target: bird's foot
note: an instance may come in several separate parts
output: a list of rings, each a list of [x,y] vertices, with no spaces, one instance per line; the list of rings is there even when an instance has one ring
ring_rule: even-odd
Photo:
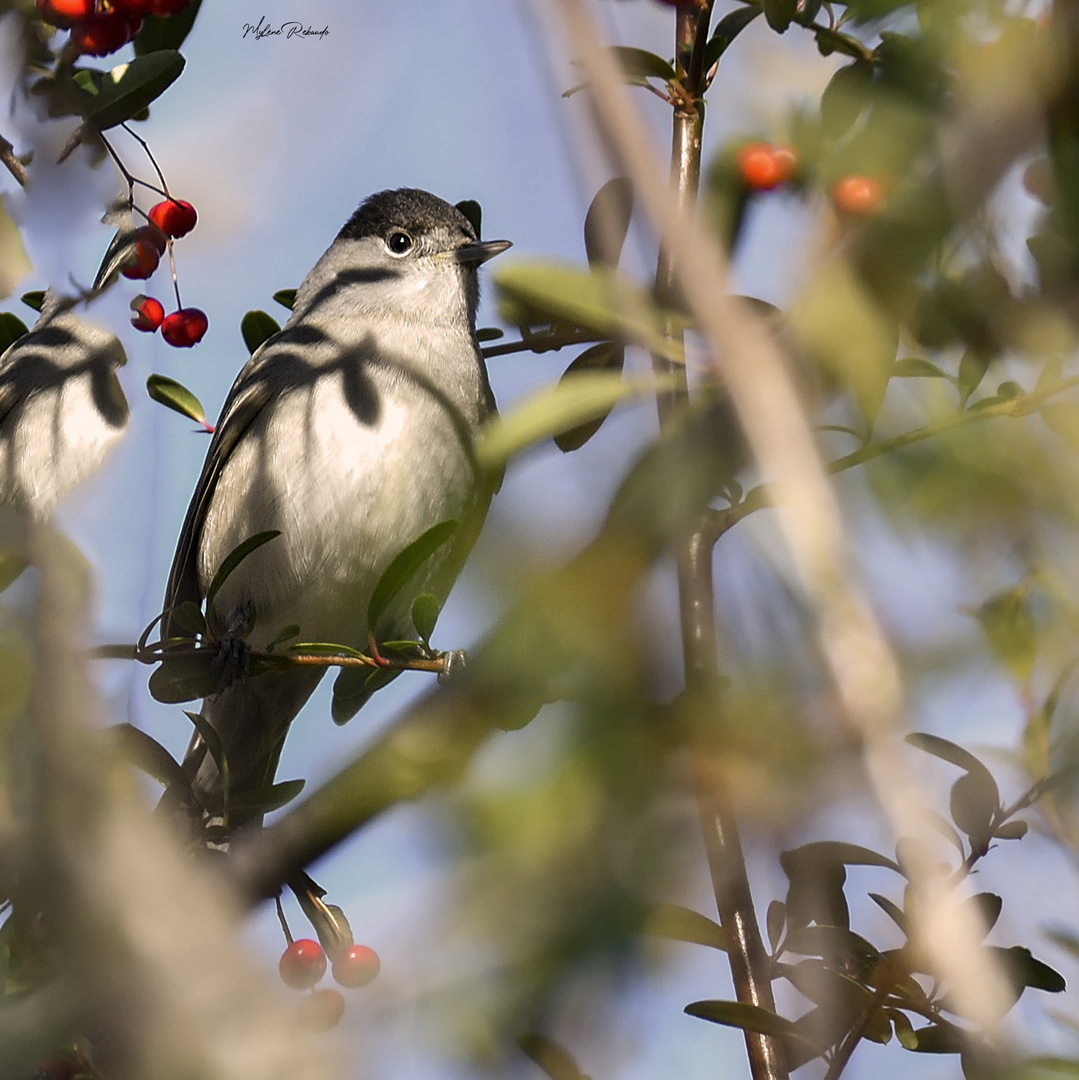
[[[213,661],[214,667],[220,669],[220,677],[216,693],[220,694],[231,687],[235,683],[243,679],[250,673],[251,649],[246,640],[232,633],[226,633],[220,637],[218,652]]]

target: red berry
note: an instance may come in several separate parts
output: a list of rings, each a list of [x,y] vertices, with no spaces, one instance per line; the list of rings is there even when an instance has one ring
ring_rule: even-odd
[[[380,961],[376,952],[368,947],[360,945],[353,945],[342,951],[334,960],[332,970],[334,980],[341,985],[350,988],[357,988],[367,985],[376,977],[380,969]]]
[[[131,322],[136,329],[146,332],[155,332],[161,325],[164,318],[164,309],[162,304],[154,298],[145,296],[140,294],[131,301],[130,307],[136,314],[132,317]]]
[[[758,142],[743,146],[736,155],[736,165],[745,185],[753,190],[764,191],[771,190],[781,185],[793,174],[797,159],[793,151],[786,147],[777,147],[767,144]]]
[[[93,14],[94,10],[94,0],[37,0],[37,10],[42,19],[54,26],[65,28],[71,25],[76,20],[84,19]]]
[[[71,44],[81,54],[96,56],[105,56],[119,49],[132,38],[134,26],[124,17],[117,12],[95,14],[75,22],[71,29]]]
[[[161,325],[161,333],[167,343],[175,347],[191,347],[201,340],[208,327],[208,319],[202,311],[196,308],[182,308],[165,317]],[[323,971],[325,968],[325,958],[323,957]]]
[[[345,1010],[345,1001],[340,992],[332,987],[314,991],[300,1001],[297,1012],[299,1023],[308,1030],[319,1032],[328,1031],[338,1024]]]
[[[851,175],[842,178],[834,184],[831,193],[833,202],[839,211],[854,216],[869,216],[879,209],[883,195],[881,186],[874,178],[858,175]]]
[[[282,955],[279,964],[279,970],[282,980],[289,986],[295,989],[306,989],[315,985],[324,975],[327,965],[326,955],[318,942],[311,939],[298,939],[290,944]]]
[[[191,0],[151,0],[151,10],[153,14],[161,16],[167,16],[175,14],[181,11],[188,6]]]
[[[126,278],[139,280],[148,278],[156,270],[160,260],[160,252],[153,243],[145,239],[140,238],[136,240],[135,251],[132,262],[123,268],[121,272]]]
[[[194,228],[197,221],[197,213],[191,202],[169,199],[154,205],[148,213],[149,220],[167,236],[175,238],[184,236]]]

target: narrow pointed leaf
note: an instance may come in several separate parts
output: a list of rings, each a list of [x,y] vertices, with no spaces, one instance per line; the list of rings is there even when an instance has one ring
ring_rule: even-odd
[[[540,1033],[533,1032],[520,1035],[516,1041],[521,1050],[552,1080],[585,1080],[575,1060],[566,1048],[554,1040]]]
[[[440,610],[440,606],[437,599],[429,594],[420,594],[413,602],[411,613],[411,620],[418,634],[425,644],[429,644]]]
[[[592,267],[606,267],[613,270],[617,267],[632,215],[633,200],[632,185],[626,177],[614,177],[602,186],[590,204],[584,221],[584,241],[588,263]]]
[[[201,714],[185,710],[185,714],[194,726],[198,734],[207,747],[207,751],[217,767],[221,783],[223,804],[227,815],[229,807],[229,771],[227,758],[220,737],[217,732]]]
[[[116,739],[122,754],[140,769],[166,787],[189,786],[187,779],[180,765],[166,749],[148,734],[130,724],[124,723],[108,729],[108,733]]]
[[[794,1023],[767,1010],[753,1005],[739,1002],[715,1000],[702,1000],[687,1005],[684,1010],[686,1014],[715,1023],[772,1036],[791,1039],[808,1046],[818,1053],[820,1049],[809,1040]]]
[[[274,301],[290,310],[294,307],[297,289],[283,289],[275,292],[272,297]]]
[[[225,558],[212,579],[206,598],[206,607],[208,611],[218,592],[228,578],[243,561],[252,553],[281,534],[281,530],[267,530],[254,535],[241,543]]]
[[[206,420],[203,408],[197,397],[177,381],[162,375],[152,374],[147,380],[147,392],[151,399],[205,427],[209,427]]]
[[[716,25],[712,35],[707,44],[704,59],[704,67],[706,71],[714,65],[739,34],[763,11],[757,5],[746,5],[726,14]]]
[[[567,368],[560,381],[560,385],[570,379],[574,379],[587,372],[606,371],[621,373],[624,367],[625,347],[611,342],[603,342],[584,351]],[[585,445],[600,428],[613,409],[613,405],[605,412],[584,423],[554,434],[553,439],[559,449],[565,453],[574,451]]]
[[[16,315],[4,311],[0,316],[0,356],[18,339],[28,333],[28,328]]]
[[[458,530],[457,520],[448,520],[439,523],[427,530],[396,556],[378,581],[372,594],[367,613],[367,627],[373,632],[394,599],[416,573]]]
[[[650,912],[642,928],[643,932],[656,936],[703,945],[722,950],[726,950],[726,934],[719,924],[696,911],[678,904],[664,903],[655,906]]]

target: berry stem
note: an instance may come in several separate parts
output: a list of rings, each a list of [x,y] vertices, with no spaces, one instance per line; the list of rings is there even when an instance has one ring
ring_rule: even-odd
[[[293,946],[294,940],[287,922],[280,899],[280,894],[275,899],[276,911],[288,946]]]
[[[161,183],[162,189],[153,188],[166,198],[171,198],[164,175],[149,147],[148,143],[129,126],[127,122],[123,122],[120,126],[126,131],[141,145]]]

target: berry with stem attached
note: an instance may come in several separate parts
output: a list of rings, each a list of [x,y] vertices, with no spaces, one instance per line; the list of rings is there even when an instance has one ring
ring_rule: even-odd
[[[153,206],[148,213],[149,220],[167,236],[177,238],[184,236],[194,228],[197,221],[197,212],[190,202],[170,198]]]
[[[192,347],[202,339],[208,327],[208,320],[204,312],[196,308],[181,308],[165,317],[161,325],[162,336],[168,344],[177,347]]]
[[[279,972],[282,979],[287,985],[295,989],[307,989],[314,986],[325,974],[327,963],[325,952],[317,941],[305,938],[296,940],[290,943],[282,955],[279,964]]]

